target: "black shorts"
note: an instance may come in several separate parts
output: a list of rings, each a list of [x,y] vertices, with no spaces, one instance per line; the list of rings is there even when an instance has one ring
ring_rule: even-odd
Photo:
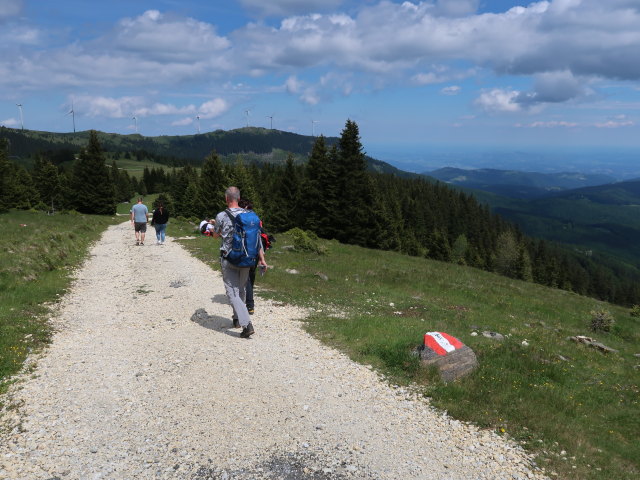
[[[135,232],[139,232],[146,233],[147,223],[145,222],[134,222],[134,226]]]

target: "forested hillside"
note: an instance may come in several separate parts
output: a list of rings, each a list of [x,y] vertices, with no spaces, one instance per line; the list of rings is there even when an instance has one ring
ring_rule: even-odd
[[[278,130],[255,127],[246,127],[228,131],[219,130],[195,135],[146,137],[138,134],[125,135],[100,132],[96,132],[98,140],[105,151],[109,160],[127,159],[138,160],[150,160],[171,167],[181,167],[186,165],[201,166],[206,156],[214,150],[223,162],[233,162],[238,155],[242,155],[245,164],[261,163],[284,164],[289,154],[293,155],[294,163],[305,163],[316,138]],[[71,133],[59,133],[22,130],[0,127],[0,139],[5,138],[8,142],[9,156],[17,163],[28,168],[32,168],[38,156],[48,157],[55,166],[72,162],[89,140],[90,131]],[[389,173],[405,177],[417,177],[418,175],[402,171],[385,162],[366,156],[369,170],[381,173]],[[339,140],[334,137],[326,137],[325,142],[329,147]]]
[[[224,163],[216,152],[209,152],[200,171],[187,164],[184,168],[146,169],[141,180],[131,178],[113,162],[110,166],[97,132],[92,131],[72,168],[60,169],[44,154],[39,155],[33,169],[29,171],[9,161],[6,146],[2,150],[0,210],[10,208],[73,209],[83,213],[114,214],[116,203],[129,200],[135,193],[160,193],[159,198],[174,216],[198,219],[214,215],[224,208],[224,190],[229,185],[238,185],[244,198],[251,199],[269,230],[277,232],[297,227],[310,231],[321,237],[366,247],[398,251],[411,255],[468,265],[512,277],[535,282],[626,305],[640,303],[640,275],[617,265],[606,265],[586,252],[570,251],[526,236],[514,225],[500,218],[470,195],[422,178],[407,178],[371,172],[360,139],[358,125],[348,120],[340,137],[335,143],[318,136],[306,164],[295,163],[291,153],[284,165],[245,163],[240,155],[234,163]]]

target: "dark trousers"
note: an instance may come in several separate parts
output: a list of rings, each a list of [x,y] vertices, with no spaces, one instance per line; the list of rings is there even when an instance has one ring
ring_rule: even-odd
[[[256,274],[256,266],[252,266],[249,270],[249,277],[245,287],[246,295],[246,299],[245,301],[247,309],[254,309],[254,300],[253,293]]]

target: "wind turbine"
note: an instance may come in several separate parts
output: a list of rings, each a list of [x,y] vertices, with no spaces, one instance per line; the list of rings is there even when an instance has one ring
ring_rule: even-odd
[[[273,127],[273,115],[269,116],[266,116],[266,118],[270,118],[270,128],[272,131]]]
[[[311,120],[312,126],[312,136],[315,137],[315,124],[319,122],[320,121],[315,120]]]
[[[249,127],[249,119],[250,111],[248,108],[246,111],[245,109],[246,121],[246,126]]]
[[[76,132],[75,121],[75,115],[73,101],[72,102],[71,110],[67,113],[67,117],[68,115],[72,115],[73,123],[73,129],[74,133]]]
[[[196,117],[197,123],[197,131],[199,135],[200,133],[200,118],[199,113]]]
[[[23,108],[22,110],[23,105],[20,103],[21,104],[16,104],[19,109],[21,122],[21,129],[24,130],[23,113]]]
[[[132,119],[134,120],[135,130],[136,135],[138,132],[137,120],[136,116],[133,116]]]

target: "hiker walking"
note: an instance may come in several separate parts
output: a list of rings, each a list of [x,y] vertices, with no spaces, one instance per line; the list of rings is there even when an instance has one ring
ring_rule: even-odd
[[[163,245],[165,241],[165,234],[168,221],[169,217],[169,213],[164,206],[162,202],[159,202],[157,208],[154,210],[151,222],[151,225],[155,228],[156,232],[157,245]]]
[[[256,264],[267,268],[260,238],[260,232],[259,219],[255,213],[244,209],[239,206],[240,192],[237,187],[231,186],[225,192],[225,199],[228,208],[217,215],[214,230],[214,237],[221,237],[220,257],[221,267],[225,289],[233,309],[233,328],[243,327],[239,337],[247,338],[255,332],[245,303],[246,295],[246,285],[248,280],[250,267]]]
[[[143,204],[143,200],[142,197],[139,197],[137,203],[133,205],[130,211],[131,217],[131,222],[134,226],[134,229],[136,241],[136,245],[144,245],[144,241],[146,232],[148,210],[147,206]]]

